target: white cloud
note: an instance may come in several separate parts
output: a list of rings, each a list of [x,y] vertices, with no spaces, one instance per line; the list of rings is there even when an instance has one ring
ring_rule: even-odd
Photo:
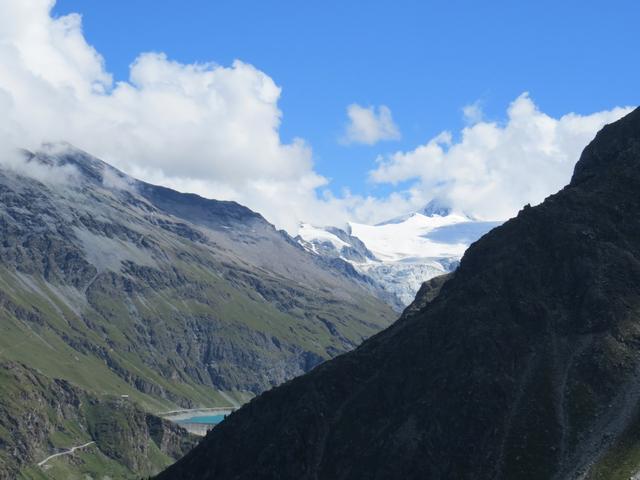
[[[480,101],[476,101],[463,107],[463,116],[465,121],[468,125],[472,125],[479,122],[483,120],[484,115]]]
[[[114,83],[100,54],[84,40],[80,15],[73,14],[57,18],[50,17],[53,0],[0,0],[0,141],[5,145],[34,149],[44,142],[66,141],[146,181],[156,181],[183,190],[193,189],[206,197],[233,199],[258,210],[281,227],[291,227],[308,212],[324,211],[315,190],[327,181],[313,170],[311,149],[300,138],[284,144],[279,135],[281,113],[278,107],[280,89],[269,76],[248,64],[238,61],[227,67],[214,64],[183,64],[169,60],[163,53],[142,53],[131,65],[129,81]]]
[[[410,188],[381,198],[356,196],[347,191],[336,197],[324,189],[328,181],[314,170],[311,148],[299,138],[285,144],[280,137],[279,87],[264,72],[238,60],[228,67],[214,64],[180,64],[159,53],[143,53],[133,61],[128,82],[114,82],[100,54],[84,40],[80,15],[51,18],[52,0],[0,0],[0,157],[13,168],[32,169],[9,159],[9,147],[39,148],[42,142],[67,141],[101,158],[137,178],[213,198],[235,200],[263,214],[271,222],[294,233],[300,220],[321,224],[342,224],[349,220],[375,223],[422,206],[436,194],[473,213],[493,217],[510,215],[525,202],[536,202],[566,183],[579,152],[601,126],[622,115],[622,109],[585,116],[570,114],[556,120],[538,111],[526,95],[513,102],[504,125],[479,121],[464,130],[458,143],[447,132],[410,152],[400,152],[381,160],[370,178],[381,183],[414,180]],[[387,107],[367,108],[351,105],[349,112],[353,129],[347,139],[372,144],[379,140],[400,137]],[[116,175],[106,181],[115,187],[126,188]],[[74,172],[62,172],[60,178],[65,179]],[[51,172],[44,172],[42,178],[54,177]]]
[[[409,152],[399,152],[378,160],[378,167],[369,174],[374,182],[395,184],[409,180],[416,180],[411,189],[426,196],[436,196],[450,203],[455,208],[486,219],[505,219],[513,215],[526,203],[536,204],[568,183],[575,164],[582,150],[600,128],[629,112],[630,108],[618,108],[583,116],[571,113],[556,119],[540,111],[526,92],[512,102],[507,111],[507,121],[503,124],[492,122],[478,122],[463,129],[460,140],[454,142],[450,132],[443,132],[425,144]]]
[[[352,104],[347,107],[347,113],[349,120],[345,133],[341,141],[346,144],[357,143],[372,145],[384,140],[396,140],[400,138],[400,132],[397,126],[393,121],[390,109],[386,106],[382,105],[377,108],[377,113],[375,106],[363,107],[357,104]]]
[[[32,178],[50,187],[66,187],[76,181],[80,177],[80,173],[76,167],[72,165],[52,165],[44,163],[29,157],[26,152],[18,150],[3,143],[0,147],[0,157],[4,168],[19,175]],[[60,145],[43,145],[40,150],[46,153],[54,155],[60,152]]]

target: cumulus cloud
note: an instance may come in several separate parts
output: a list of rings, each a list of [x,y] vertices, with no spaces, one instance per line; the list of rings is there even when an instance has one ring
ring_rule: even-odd
[[[536,204],[565,185],[570,179],[575,163],[582,150],[598,130],[629,112],[631,108],[616,108],[583,116],[571,113],[556,119],[540,111],[526,92],[510,104],[505,123],[479,121],[463,129],[459,140],[454,141],[451,132],[442,132],[425,144],[407,152],[397,152],[387,157],[379,158],[377,168],[369,173],[373,182],[394,184],[414,179],[412,190],[445,200],[455,209],[486,219],[505,219],[516,213],[521,206],[527,203]],[[414,193],[413,198],[421,196]]]
[[[380,105],[377,109],[374,106],[364,107],[354,103],[347,107],[347,113],[349,120],[345,133],[341,140],[344,144],[361,143],[359,144],[373,145],[383,140],[396,140],[400,138],[400,132],[397,126],[393,121],[390,109],[384,105]]]
[[[410,187],[381,198],[359,196],[346,191],[336,196],[327,191],[328,180],[314,170],[312,150],[301,138],[285,143],[279,133],[282,114],[278,107],[281,90],[267,74],[239,60],[226,67],[213,63],[187,64],[176,62],[157,52],[142,53],[132,62],[128,81],[114,82],[101,56],[83,36],[81,16],[75,14],[51,18],[54,0],[0,0],[0,161],[42,179],[73,177],[74,171],[52,172],[17,162],[9,152],[13,148],[39,149],[43,142],[69,142],[139,179],[212,198],[235,200],[263,214],[270,221],[294,234],[299,221],[341,225],[348,221],[377,222],[421,207],[436,195],[468,211],[489,217],[508,216],[523,203],[538,201],[566,182],[581,149],[602,125],[624,114],[622,108],[586,116],[568,115],[556,120],[540,112],[526,94],[510,106],[506,124],[484,122],[475,113],[473,124],[464,129],[459,142],[446,132],[412,151],[398,153],[382,158],[370,177],[377,183],[411,182]],[[371,144],[400,136],[388,108],[351,105],[348,111],[351,123],[347,131],[347,141]],[[116,173],[105,178],[105,185],[115,188],[128,188]]]
[[[229,66],[212,64],[182,64],[171,60],[161,53],[143,53],[132,63],[128,82],[114,82],[101,56],[83,37],[81,17],[75,14],[51,18],[52,0],[0,0],[0,110],[0,140],[5,145],[37,150],[42,142],[66,141],[143,180],[159,182],[183,190],[193,190],[207,197],[233,199],[258,209],[279,226],[291,227],[306,211],[314,211],[314,205],[322,202],[315,191],[327,181],[314,171],[311,150],[301,138],[285,144],[279,137],[281,113],[278,107],[280,89],[269,76],[248,64],[238,61]]]

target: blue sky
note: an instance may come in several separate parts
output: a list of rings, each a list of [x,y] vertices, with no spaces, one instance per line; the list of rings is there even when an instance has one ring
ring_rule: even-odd
[[[107,68],[118,79],[128,79],[128,65],[143,51],[163,51],[171,59],[184,63],[213,61],[228,66],[236,57],[267,73],[283,89],[279,105],[283,113],[281,136],[285,141],[302,136],[312,147],[317,172],[332,179],[330,186],[336,192],[345,186],[358,193],[381,194],[392,188],[367,181],[366,172],[372,168],[376,155],[415,148],[446,128],[455,132],[464,126],[461,107],[479,100],[488,119],[503,120],[508,103],[527,90],[540,109],[552,117],[571,112],[586,114],[620,105],[636,105],[640,64],[638,60],[640,4],[632,1],[538,1],[524,2],[502,1],[330,1],[316,2],[212,1],[196,0],[181,2],[147,0],[96,2],[81,0],[58,0],[54,14],[82,13],[85,37],[105,57]],[[387,104],[403,136],[400,141],[382,142],[372,146],[340,145],[338,141],[347,121],[345,107],[354,102],[364,106]]]
[[[615,121],[637,104],[639,30],[637,24],[640,8],[635,1],[438,2],[414,1],[181,1],[0,0],[0,148],[40,148],[43,142],[67,142],[102,159],[136,178],[211,198],[235,200],[259,212],[276,225],[295,234],[300,221],[343,226],[348,222],[374,223],[421,209],[430,199],[485,220],[505,220],[527,203],[536,204],[567,183],[582,149],[605,124]]]

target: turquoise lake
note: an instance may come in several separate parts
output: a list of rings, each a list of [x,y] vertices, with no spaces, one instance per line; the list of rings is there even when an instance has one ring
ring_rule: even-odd
[[[178,420],[177,423],[191,423],[212,424],[217,424],[224,420],[225,415],[210,415],[208,416],[197,416]]]

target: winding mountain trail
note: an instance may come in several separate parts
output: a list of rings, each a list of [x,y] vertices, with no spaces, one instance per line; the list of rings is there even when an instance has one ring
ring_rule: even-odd
[[[102,272],[98,271],[89,281],[84,287],[82,290],[83,294],[86,296],[88,290],[91,286],[96,280]]]
[[[82,445],[73,447],[63,452],[58,453],[51,455],[42,461],[37,464],[39,467],[43,467],[47,462],[56,457],[73,454],[76,450],[82,449],[87,447],[95,443],[95,441],[91,441],[87,443]]]

